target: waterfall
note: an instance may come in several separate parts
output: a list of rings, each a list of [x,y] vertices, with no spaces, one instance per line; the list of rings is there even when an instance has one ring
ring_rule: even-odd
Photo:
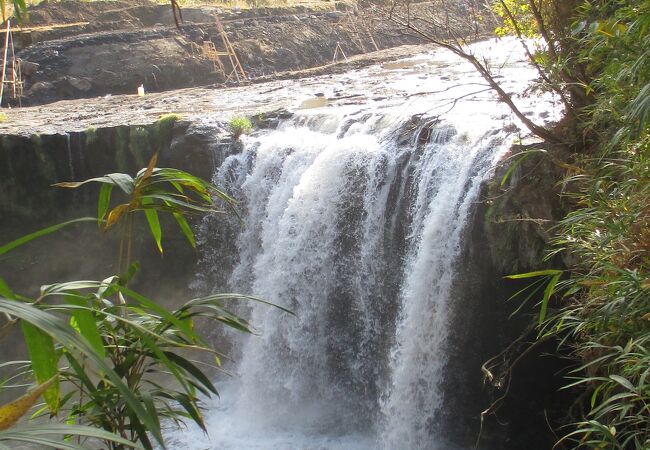
[[[262,304],[249,304],[246,311],[260,334],[239,340],[234,377],[225,385],[223,397],[207,414],[210,444],[197,436],[197,448],[247,448],[434,449],[447,439],[440,413],[452,394],[444,392],[445,367],[448,360],[448,343],[455,310],[463,307],[454,302],[454,278],[466,224],[482,183],[511,141],[491,123],[481,128],[460,116],[435,121],[397,119],[387,113],[299,115],[276,128],[245,139],[243,151],[226,158],[213,180],[241,201],[246,226],[238,235],[235,261],[227,285],[219,287],[252,294],[295,311],[295,317]],[[202,233],[219,233],[208,221]]]

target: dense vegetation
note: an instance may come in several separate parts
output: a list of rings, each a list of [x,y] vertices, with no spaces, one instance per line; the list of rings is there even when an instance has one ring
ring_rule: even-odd
[[[134,177],[123,173],[114,173],[80,182],[57,183],[60,188],[77,188],[90,183],[100,183],[97,218],[76,219],[41,230],[1,246],[0,256],[41,237],[78,222],[96,222],[104,231],[120,229],[117,263],[118,273],[97,281],[71,281],[42,286],[38,297],[32,298],[16,292],[0,277],[0,312],[5,318],[0,327],[0,342],[15,328],[20,328],[29,354],[29,361],[7,361],[0,364],[4,376],[0,389],[22,389],[26,383],[36,382],[36,388],[5,405],[0,405],[0,449],[8,448],[4,442],[25,442],[68,449],[88,448],[91,440],[102,440],[109,449],[139,448],[154,449],[154,442],[165,448],[160,424],[166,420],[180,423],[189,419],[205,430],[199,398],[218,393],[204,369],[205,362],[188,359],[187,351],[207,353],[212,356],[213,366],[219,366],[221,354],[206,343],[195,327],[196,320],[209,321],[250,333],[247,322],[225,309],[223,301],[254,298],[228,294],[191,299],[172,311],[131,289],[128,284],[139,266],[131,260],[136,215],[144,215],[157,249],[162,254],[163,230],[159,215],[171,215],[190,245],[195,246],[194,235],[186,218],[187,214],[222,214],[232,210],[233,200],[209,183],[180,170],[157,167],[155,154],[148,165]],[[31,417],[59,417],[46,424],[28,425],[20,422],[42,395],[45,402]]]
[[[571,371],[567,387],[579,388],[579,395],[568,420],[576,420],[561,440],[564,447],[598,449],[650,449],[650,138],[648,134],[650,122],[650,3],[646,1],[600,0],[586,2],[532,1],[498,1],[496,10],[504,20],[503,30],[518,34],[524,29],[535,30],[546,42],[533,56],[555,91],[566,95],[567,120],[550,131],[564,134],[564,146],[572,149],[566,196],[573,208],[554,230],[555,236],[550,253],[566,252],[574,262],[566,272],[550,271],[527,275],[548,277],[538,325],[540,339],[557,338],[563,352],[569,350],[578,367]],[[570,2],[571,14],[565,13]]]

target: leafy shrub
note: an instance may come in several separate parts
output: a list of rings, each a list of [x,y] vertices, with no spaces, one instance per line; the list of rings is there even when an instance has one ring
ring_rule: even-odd
[[[234,139],[238,139],[241,135],[250,133],[252,130],[252,123],[248,117],[240,116],[235,116],[229,121],[228,126],[230,130],[233,135]]]
[[[216,295],[191,300],[174,310],[167,310],[154,301],[130,289],[127,285],[139,266],[131,263],[134,215],[143,212],[159,252],[163,251],[159,213],[171,214],[190,244],[195,247],[194,235],[186,219],[187,214],[226,213],[233,210],[234,201],[209,183],[180,170],[155,167],[156,155],[134,178],[127,174],[115,173],[81,182],[58,183],[59,187],[76,188],[89,183],[101,183],[97,218],[78,219],[44,229],[0,247],[0,256],[38,237],[57,231],[64,226],[82,221],[95,221],[105,230],[120,228],[119,273],[100,281],[74,281],[43,286],[37,299],[15,294],[0,278],[0,311],[10,319],[0,328],[0,340],[13,327],[20,323],[30,357],[29,369],[25,374],[36,380],[38,386],[35,390],[0,408],[0,441],[21,441],[68,449],[87,448],[85,438],[100,439],[109,449],[139,448],[154,449],[152,439],[164,447],[160,422],[165,419],[180,423],[190,419],[206,430],[199,406],[199,395],[209,396],[217,393],[215,387],[197,363],[182,354],[189,349],[213,354],[216,366],[220,363],[219,354],[206,343],[193,326],[196,319],[212,321],[245,332],[251,332],[248,323],[224,308],[223,301],[254,298],[234,294]],[[34,426],[15,425],[42,394],[46,404],[37,414],[63,415],[65,423]],[[42,434],[76,436],[77,444],[58,441]],[[19,374],[26,371],[20,362],[4,362],[0,367],[16,367]],[[124,197],[111,207],[114,188]]]

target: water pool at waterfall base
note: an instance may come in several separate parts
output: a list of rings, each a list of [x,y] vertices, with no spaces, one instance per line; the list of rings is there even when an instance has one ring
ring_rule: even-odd
[[[266,427],[250,420],[246,415],[241,416],[236,413],[236,406],[232,404],[237,388],[227,381],[222,387],[222,397],[209,402],[208,410],[205,415],[206,425],[208,432],[207,436],[199,427],[193,426],[181,432],[175,431],[170,433],[168,442],[169,448],[191,450],[211,450],[215,449],[232,450],[238,449],[265,450],[269,449],[286,450],[294,449],[329,450],[347,449],[352,450],[366,450],[377,448],[376,439],[370,434],[350,434],[338,435],[334,433],[329,434],[321,431],[307,430],[301,427],[297,429],[292,427],[292,423],[286,423],[284,427]]]

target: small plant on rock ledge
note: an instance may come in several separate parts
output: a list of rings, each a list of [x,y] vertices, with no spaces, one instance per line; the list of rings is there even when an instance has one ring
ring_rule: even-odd
[[[252,130],[252,124],[249,118],[242,116],[236,116],[231,118],[228,124],[229,129],[233,135],[234,140],[238,140],[242,135],[250,133]]]

